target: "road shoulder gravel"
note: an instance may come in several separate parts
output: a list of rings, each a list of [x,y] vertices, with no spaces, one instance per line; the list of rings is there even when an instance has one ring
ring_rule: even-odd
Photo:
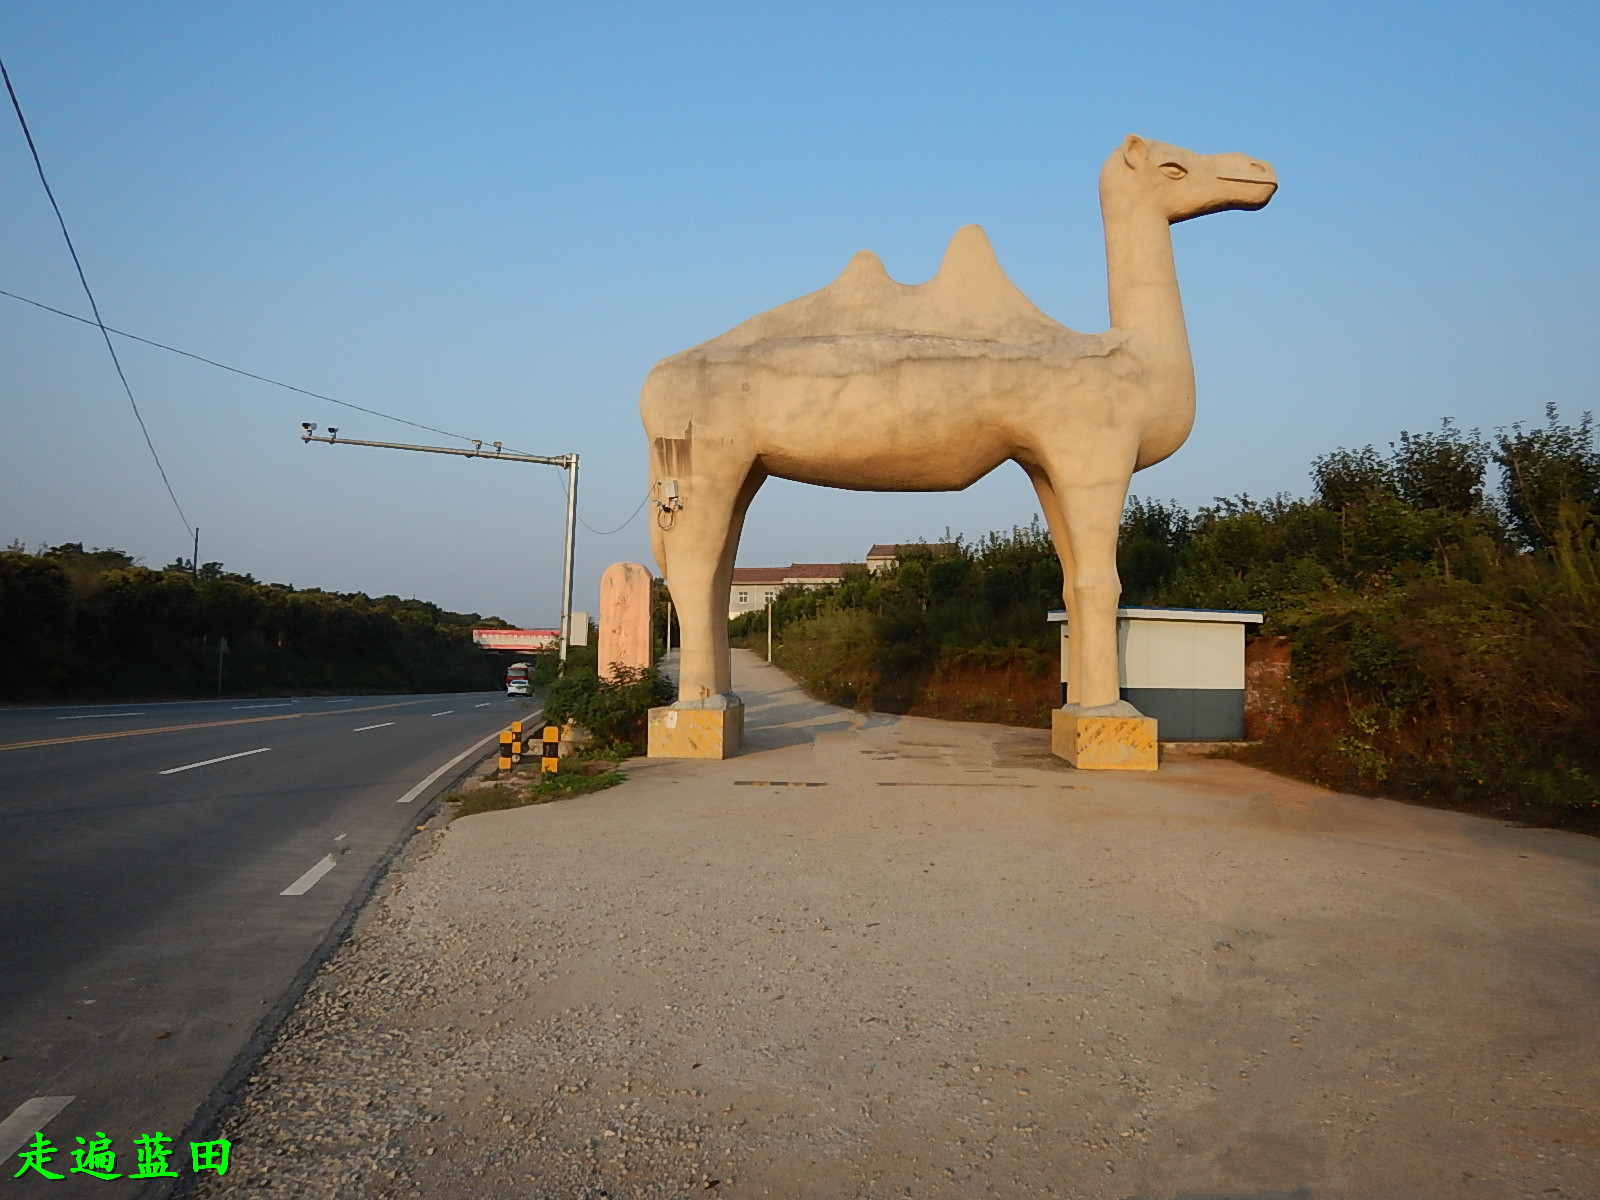
[[[727,762],[632,761],[622,787],[560,803],[475,816],[417,837],[284,1024],[223,1120],[235,1166],[192,1192],[201,1197],[970,1197],[976,1195],[1116,1198],[1308,1190],[1312,1198],[1600,1196],[1600,1070],[1590,1050],[1600,1002],[1592,964],[1600,920],[1600,841],[1324,791],[1229,762],[1171,753],[1155,777],[1074,772],[1049,756],[1046,732],[846,712],[810,701],[773,668],[740,654],[735,685],[746,698],[751,750]]]

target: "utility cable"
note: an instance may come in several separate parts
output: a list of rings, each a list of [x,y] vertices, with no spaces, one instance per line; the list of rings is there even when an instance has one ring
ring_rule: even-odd
[[[577,521],[591,532],[599,536],[610,536],[620,532],[634,521],[650,498],[648,490],[644,497],[630,515],[620,524],[609,530],[598,530],[582,518],[581,513],[577,514]],[[564,474],[561,479],[564,497],[570,494],[570,475]]]
[[[262,382],[343,407],[465,442],[474,440],[466,436],[413,421],[322,394],[219,362],[215,360],[112,327],[100,326],[106,331],[137,342],[174,353],[241,376]],[[0,289],[0,295],[15,299],[60,316],[89,325],[96,325],[96,322],[15,293]]]
[[[619,532],[633,522],[650,498],[648,492],[640,503],[625,521],[611,530],[599,530],[590,525],[579,515],[578,520],[585,528],[599,536],[610,536]]]
[[[470,443],[476,440],[462,434],[421,423],[320,393],[226,364],[219,361],[95,321],[1,288],[0,295],[11,298],[56,315],[98,328],[108,333],[176,354],[231,373],[349,409],[457,440]],[[579,521],[592,532],[604,537],[619,532],[634,520],[648,499],[647,494],[631,515],[620,525],[609,531],[596,530],[579,516]],[[513,453],[525,453],[512,447],[506,447]]]
[[[0,59],[0,73],[34,162],[40,180],[54,213],[94,316],[94,324],[99,328],[141,432],[167,492],[187,533],[191,534],[195,531],[178,500],[146,425],[106,327],[101,319],[96,300],[88,282],[62,213],[47,178],[36,146],[8,72]]]

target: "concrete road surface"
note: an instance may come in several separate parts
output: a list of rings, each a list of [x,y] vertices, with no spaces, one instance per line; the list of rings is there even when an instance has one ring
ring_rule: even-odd
[[[534,712],[527,699],[487,694],[345,697],[0,709],[0,1154],[0,1195],[21,1199],[90,1196],[111,1200],[160,1193],[170,1180],[134,1180],[134,1137],[159,1132],[176,1139],[175,1164],[188,1176],[190,1122],[265,1019],[282,1010],[286,995],[438,793],[475,762],[501,728]],[[71,1172],[79,1141],[103,1130],[112,1140],[120,1181]],[[49,1166],[65,1178],[15,1177],[17,1151],[41,1127],[60,1153]]]

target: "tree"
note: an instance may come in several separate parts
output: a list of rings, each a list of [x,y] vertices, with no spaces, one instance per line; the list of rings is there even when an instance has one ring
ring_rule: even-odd
[[[1501,493],[1506,519],[1515,538],[1526,548],[1539,549],[1553,545],[1564,520],[1590,524],[1600,512],[1600,457],[1594,446],[1594,421],[1591,413],[1584,413],[1575,425],[1560,422],[1555,404],[1546,405],[1546,426],[1542,429],[1525,430],[1520,423],[1499,431],[1494,456],[1502,472]]]

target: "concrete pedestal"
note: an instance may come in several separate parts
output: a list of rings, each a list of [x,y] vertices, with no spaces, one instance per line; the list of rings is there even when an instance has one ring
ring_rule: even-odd
[[[1158,769],[1158,721],[1138,713],[1129,703],[1121,702],[1096,709],[1083,709],[1074,704],[1052,711],[1051,751],[1079,770],[1116,770],[1153,771]]]
[[[649,709],[647,755],[652,758],[690,758],[723,759],[737,753],[742,745],[744,706],[738,696],[729,693],[711,698],[694,707],[671,706]]]

